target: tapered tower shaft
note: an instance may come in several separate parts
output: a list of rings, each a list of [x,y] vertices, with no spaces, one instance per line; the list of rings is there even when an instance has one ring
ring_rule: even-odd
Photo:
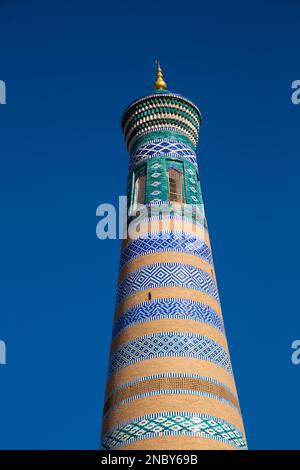
[[[242,419],[227,345],[200,186],[198,166],[195,151],[202,118],[199,110],[191,101],[179,95],[169,92],[158,64],[158,75],[154,93],[136,101],[127,108],[122,119],[122,127],[130,157],[128,181],[128,219],[130,236],[122,244],[115,317],[113,330],[102,432],[102,447],[106,449],[246,449],[246,443]]]

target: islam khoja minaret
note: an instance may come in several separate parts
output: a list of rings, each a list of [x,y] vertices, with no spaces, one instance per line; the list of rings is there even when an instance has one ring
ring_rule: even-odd
[[[122,242],[115,314],[109,363],[102,432],[102,450],[120,450],[247,449],[242,418],[225,334],[213,261],[199,180],[199,173],[195,151],[202,118],[199,110],[189,99],[168,91],[159,62],[153,93],[135,101],[125,110],[121,123],[129,155],[128,196],[128,225],[138,221],[135,236],[126,237]]]

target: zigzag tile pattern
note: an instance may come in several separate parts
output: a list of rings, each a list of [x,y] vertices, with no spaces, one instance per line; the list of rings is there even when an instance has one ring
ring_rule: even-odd
[[[203,303],[186,299],[161,298],[159,299],[148,300],[129,309],[115,321],[112,335],[113,339],[123,330],[136,324],[165,318],[176,319],[174,318],[198,321],[206,323],[215,328],[224,334],[224,326],[221,317],[212,309]]]
[[[159,232],[159,233],[135,240],[129,242],[121,254],[120,265],[120,269],[130,261],[144,255],[156,252],[176,251],[177,252],[192,254],[201,258],[213,266],[212,254],[210,249],[200,238],[180,232],[179,233],[173,232]]]
[[[191,333],[164,332],[141,336],[129,342],[111,354],[109,371],[109,375],[113,374],[119,369],[144,360],[161,357],[189,357],[196,358],[212,362],[223,368],[230,374],[232,373],[230,358],[224,348],[208,337]]]
[[[199,290],[211,296],[218,301],[219,298],[217,289],[211,277],[207,273],[202,270],[189,265],[177,263],[157,263],[140,268],[130,273],[119,286],[117,292],[117,303],[121,302],[126,297],[143,290],[147,290],[158,287],[181,287]]]

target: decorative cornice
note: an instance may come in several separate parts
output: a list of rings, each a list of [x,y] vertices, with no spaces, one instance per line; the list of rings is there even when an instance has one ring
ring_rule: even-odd
[[[173,133],[181,135],[186,138],[192,149],[195,149],[198,141],[198,134],[202,119],[200,111],[193,103],[182,96],[166,92],[164,93],[160,92],[145,97],[135,101],[126,109],[122,119],[121,125],[129,152],[136,148],[136,142],[142,136],[164,131],[168,131],[172,135]]]

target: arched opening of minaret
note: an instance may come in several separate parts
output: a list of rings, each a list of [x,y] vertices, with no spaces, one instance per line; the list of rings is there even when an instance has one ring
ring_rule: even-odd
[[[182,179],[182,173],[179,171],[173,168],[172,168],[168,170],[169,190],[169,201],[171,202],[175,202],[182,203],[183,201]]]
[[[135,182],[134,202],[136,204],[140,204],[144,205],[145,203],[145,191],[146,181],[146,177],[145,175],[142,175],[138,176]]]

